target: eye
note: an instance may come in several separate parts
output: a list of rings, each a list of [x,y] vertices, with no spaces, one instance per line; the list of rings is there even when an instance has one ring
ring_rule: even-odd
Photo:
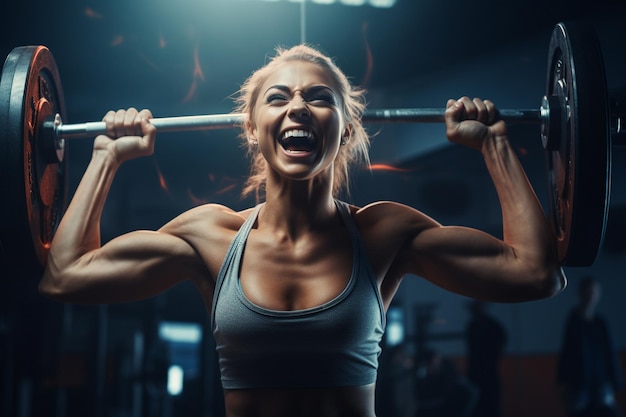
[[[336,105],[336,101],[335,97],[331,94],[327,93],[316,93],[310,97],[308,101],[313,102],[320,102],[329,104],[334,105]]]
[[[266,102],[271,104],[272,103],[278,103],[287,101],[287,97],[285,95],[278,93],[270,93],[266,98]]]

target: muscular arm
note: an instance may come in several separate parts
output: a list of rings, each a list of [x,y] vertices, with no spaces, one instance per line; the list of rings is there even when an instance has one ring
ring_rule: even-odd
[[[109,303],[136,300],[156,294],[184,279],[195,279],[206,273],[204,266],[190,245],[181,238],[165,232],[139,231],[120,236],[101,246],[100,221],[105,201],[116,172],[122,160],[152,153],[155,131],[145,120],[130,122],[137,129],[143,129],[144,137],[123,137],[115,141],[101,136],[95,140],[93,155],[73,198],[53,238],[40,287],[41,293],[58,301],[84,303]]]
[[[543,210],[509,142],[505,124],[501,121],[492,123],[495,109],[489,101],[486,105],[482,102],[475,103],[465,97],[460,101],[449,101],[446,115],[447,133],[450,140],[480,150],[495,186],[501,204],[503,223],[503,239],[501,240],[480,231],[464,227],[454,227],[442,226],[410,208],[397,209],[398,214],[395,218],[399,223],[398,235],[405,237],[390,270],[394,277],[409,273],[421,276],[444,288],[469,297],[497,302],[515,302],[549,297],[564,288],[565,280],[558,262],[554,236]]]

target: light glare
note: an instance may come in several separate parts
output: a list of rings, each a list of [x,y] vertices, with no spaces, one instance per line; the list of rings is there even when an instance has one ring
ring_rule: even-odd
[[[339,0],[339,3],[346,6],[354,6],[352,7],[360,6],[369,5],[376,8],[390,8],[394,6],[397,2],[397,0]],[[338,1],[334,0],[286,0],[287,2],[296,3],[301,3],[310,2],[316,4],[327,5],[334,4]],[[279,2],[284,0],[261,0],[261,1],[274,3]],[[254,0],[247,0],[252,1]]]
[[[381,8],[390,8],[395,5],[396,1],[397,0],[369,0],[370,5],[374,7]]]
[[[184,371],[180,366],[176,365],[171,365],[168,370],[168,376],[167,387],[168,393],[172,396],[176,396],[181,394],[183,390]]]
[[[159,325],[159,337],[163,340],[172,342],[189,343],[199,343],[202,337],[202,333],[199,325],[191,323],[161,322]]]
[[[391,346],[395,346],[401,344],[404,340],[404,331],[403,326],[399,323],[392,323],[387,329],[387,343]]]

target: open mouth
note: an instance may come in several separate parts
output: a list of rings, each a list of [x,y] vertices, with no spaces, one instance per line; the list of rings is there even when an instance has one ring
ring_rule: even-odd
[[[281,146],[286,150],[290,152],[311,152],[315,148],[317,141],[311,131],[296,129],[286,131],[281,138],[280,141]]]

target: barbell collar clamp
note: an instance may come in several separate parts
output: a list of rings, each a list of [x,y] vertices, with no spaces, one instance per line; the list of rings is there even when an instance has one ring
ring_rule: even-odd
[[[559,97],[555,95],[551,95],[543,97],[540,109],[541,117],[541,137],[543,149],[547,151],[556,151],[560,148],[561,142],[561,132],[564,127],[563,122],[561,101]]]
[[[62,124],[62,116],[58,113],[54,115],[47,115],[41,123],[41,131],[40,146],[42,146],[42,153],[47,163],[52,164],[63,163],[65,150],[65,141],[64,136],[58,134],[58,129]]]

